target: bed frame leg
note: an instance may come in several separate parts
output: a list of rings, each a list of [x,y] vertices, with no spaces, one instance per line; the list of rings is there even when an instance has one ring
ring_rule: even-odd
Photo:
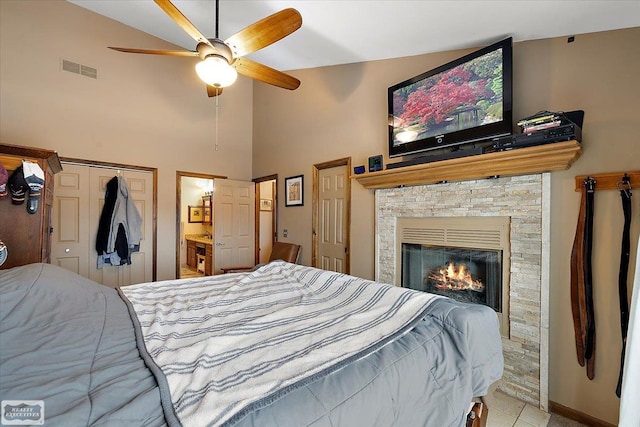
[[[488,410],[487,405],[481,402],[476,402],[469,413],[467,417],[466,427],[486,427],[487,422]]]

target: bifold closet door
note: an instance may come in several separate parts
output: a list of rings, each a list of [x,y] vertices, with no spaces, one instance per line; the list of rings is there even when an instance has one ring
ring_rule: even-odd
[[[63,171],[56,175],[56,191],[54,196],[53,219],[53,233],[51,262],[105,285],[113,287],[152,281],[153,247],[153,176],[152,172],[124,170],[119,173],[126,179],[130,195],[143,219],[142,228],[142,239],[139,252],[132,253],[132,264],[121,266],[104,265],[102,269],[97,268],[97,253],[95,249],[96,236],[100,217],[104,203],[106,184],[119,172],[114,169],[74,164],[63,164]]]
[[[89,221],[89,168],[72,165],[63,165],[63,171],[55,176],[55,186],[52,224],[51,263],[72,271],[84,277],[89,278],[89,246],[90,242]]]

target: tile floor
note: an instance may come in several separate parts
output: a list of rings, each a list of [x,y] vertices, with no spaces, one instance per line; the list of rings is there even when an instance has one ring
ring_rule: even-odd
[[[584,425],[567,419],[566,419],[555,414],[551,414],[543,411],[532,405],[509,396],[497,390],[489,406],[489,413],[487,421],[487,427],[536,427],[569,426],[576,427]]]
[[[549,414],[533,406],[505,394],[499,391],[495,391],[494,398],[490,401],[489,410],[489,415],[487,421],[487,427],[546,427],[550,418]]]
[[[196,270],[185,265],[181,265],[181,277],[179,278],[188,278],[204,276],[204,273],[202,273]]]

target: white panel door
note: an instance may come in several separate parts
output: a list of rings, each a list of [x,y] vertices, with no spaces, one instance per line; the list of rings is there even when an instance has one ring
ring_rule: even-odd
[[[52,243],[52,262],[102,284],[113,287],[152,281],[153,275],[153,172],[127,170],[120,172],[127,184],[129,194],[143,219],[140,251],[131,253],[132,264],[120,266],[105,265],[101,269],[97,268],[97,253],[95,246],[99,221],[104,203],[106,185],[116,174],[116,170],[94,166],[70,164],[64,163],[62,172],[56,174],[53,215],[54,221],[54,237]]]
[[[338,166],[333,168],[321,169],[318,177],[319,192],[318,215],[319,219],[318,254],[319,267],[323,269],[342,273],[346,273],[346,257],[347,245],[346,234],[348,229],[346,225],[347,219],[347,195],[346,186],[348,178],[346,166]]]
[[[214,231],[214,255],[215,261],[214,274],[222,273],[222,268],[241,266],[251,266],[255,264],[255,184],[251,182],[223,179],[214,179],[213,213]]]

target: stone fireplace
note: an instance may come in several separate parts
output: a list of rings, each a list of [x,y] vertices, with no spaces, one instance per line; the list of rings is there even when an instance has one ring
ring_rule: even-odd
[[[505,369],[499,388],[508,394],[548,410],[548,305],[549,209],[550,179],[548,173],[519,176],[382,189],[376,189],[376,280],[403,286],[403,274],[406,286],[416,288],[434,287],[437,280],[430,279],[450,269],[460,276],[463,269],[458,265],[449,267],[450,258],[459,258],[456,264],[465,264],[465,270],[483,285],[500,275],[501,285],[499,292],[491,291],[489,295],[479,295],[473,290],[463,291],[471,298],[480,298],[482,303],[493,307],[501,320],[501,327]],[[403,253],[409,263],[421,266],[411,274],[402,263]],[[440,288],[454,288],[459,286],[441,278]],[[432,261],[424,262],[423,257],[425,250]],[[477,232],[488,224],[489,230]],[[433,227],[433,219],[441,223]]]

